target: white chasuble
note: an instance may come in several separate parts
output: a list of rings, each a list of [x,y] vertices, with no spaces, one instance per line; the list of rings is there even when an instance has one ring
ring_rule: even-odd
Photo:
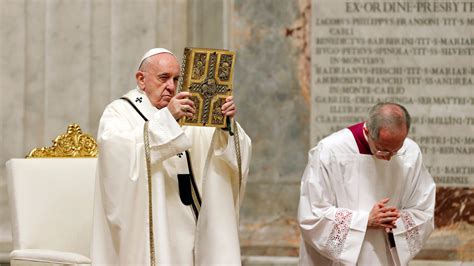
[[[239,125],[238,130],[240,145],[242,172],[242,180],[240,180],[234,140],[225,130],[205,127],[180,127],[166,107],[159,110],[152,106],[145,94],[137,88],[125,95],[149,121],[148,131],[151,161],[153,224],[154,250],[155,262],[160,265],[203,265],[218,264],[241,265],[240,249],[238,233],[239,210],[242,199],[248,174],[251,147],[251,141]],[[93,234],[91,246],[91,258],[93,264],[136,265],[150,265],[150,246],[148,186],[144,138],[144,120],[127,100],[120,99],[113,102],[106,108],[102,116],[98,133],[99,153],[95,199]],[[200,196],[202,204],[185,205],[181,196],[180,185],[178,175],[190,174],[191,169],[197,189],[193,193],[193,200]],[[189,170],[187,159],[191,166]]]
[[[435,195],[435,185],[432,178],[423,165],[420,150],[416,143],[407,138],[396,156],[392,157],[390,161],[380,160],[369,154],[361,154],[352,132],[348,129],[343,129],[322,140],[318,145],[309,152],[309,161],[302,178],[298,217],[302,238],[300,249],[300,265],[393,265],[398,261],[404,266],[419,252],[423,244],[433,230],[433,222]],[[395,261],[389,249],[387,235],[383,229],[367,229],[369,213],[373,206],[383,198],[389,198],[388,206],[396,206],[401,212],[401,216],[396,223],[397,228],[393,230],[396,246]]]

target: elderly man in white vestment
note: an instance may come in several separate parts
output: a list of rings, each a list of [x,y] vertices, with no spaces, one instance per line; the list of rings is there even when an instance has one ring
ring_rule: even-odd
[[[235,122],[233,128],[226,130],[208,127],[181,127],[176,120],[184,116],[192,117],[196,110],[187,92],[176,93],[180,69],[177,59],[169,50],[154,47],[143,56],[136,74],[137,87],[107,106],[101,118],[98,134],[99,153],[94,214],[93,237],[91,245],[92,264],[139,265],[161,264],[174,265],[211,265],[216,264],[241,265],[240,249],[238,231],[239,208],[242,200],[248,171],[251,148],[251,141],[242,128]],[[235,103],[230,95],[222,107],[223,114],[231,119],[236,112]],[[235,144],[240,142],[241,171],[240,175]],[[238,136],[238,141],[232,136]]]
[[[343,129],[323,139],[309,153],[309,161],[302,178],[298,217],[302,238],[300,249],[300,265],[406,265],[420,250],[434,227],[435,183],[423,164],[421,152],[417,144],[407,137],[410,127],[410,115],[403,106],[393,103],[380,103],[371,108],[367,121]]]

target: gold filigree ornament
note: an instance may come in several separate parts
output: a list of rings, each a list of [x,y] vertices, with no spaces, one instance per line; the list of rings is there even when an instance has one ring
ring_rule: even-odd
[[[193,102],[197,112],[191,117],[182,117],[179,121],[180,125],[195,126],[208,126],[222,128],[227,128],[227,119],[223,114],[221,108],[227,98],[233,94],[233,70],[235,62],[235,52],[227,50],[202,48],[194,48],[186,47],[184,51],[179,83],[178,92],[187,91],[192,95],[188,98]]]
[[[72,124],[68,126],[67,133],[57,136],[53,142],[53,146],[49,147],[36,148],[32,150],[26,158],[36,158],[59,157],[97,157],[98,149],[97,144],[95,140],[91,135],[87,134],[83,134],[81,129],[78,124]]]

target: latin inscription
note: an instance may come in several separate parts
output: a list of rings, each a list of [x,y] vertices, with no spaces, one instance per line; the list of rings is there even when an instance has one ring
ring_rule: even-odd
[[[474,54],[474,36],[468,33],[474,32],[474,1],[334,1],[313,1],[312,44],[312,93],[311,140],[313,145],[334,131],[365,120],[367,111],[374,103],[387,101],[400,103],[406,106],[412,114],[412,125],[410,137],[418,143],[423,154],[425,164],[438,184],[448,186],[474,186],[474,169],[471,165],[474,160],[474,68],[472,61]]]

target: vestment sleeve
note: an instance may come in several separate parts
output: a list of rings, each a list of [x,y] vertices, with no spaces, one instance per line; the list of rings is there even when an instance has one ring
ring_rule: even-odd
[[[110,107],[105,110],[101,120],[98,138],[100,149],[100,156],[106,158],[100,162],[113,165],[120,163],[125,169],[130,179],[135,180],[138,178],[138,168],[143,167],[144,159],[144,146],[143,125],[134,127],[130,123],[126,118],[130,108],[125,102],[122,104],[117,104],[112,108]],[[184,134],[184,133],[167,108],[163,108],[157,112],[150,118],[149,129],[150,144],[152,152],[152,163],[158,163],[189,148],[191,144]]]
[[[233,171],[236,181],[238,178],[238,163],[234,136],[230,136],[228,132],[220,129],[215,131],[214,154],[217,160],[218,159],[225,163]],[[240,191],[238,189],[239,185],[234,185],[234,196],[236,204],[236,209],[239,209],[243,199],[247,179],[248,175],[251,156],[251,148],[252,146],[250,137],[246,133],[240,125],[236,122],[237,128],[232,130],[238,130],[241,162],[242,177]]]
[[[393,230],[395,238],[399,258],[402,265],[407,265],[410,260],[420,251],[424,243],[434,229],[434,211],[436,187],[432,177],[422,163],[421,151],[419,152],[414,163],[409,172],[409,176],[402,199],[401,216],[397,221],[397,228]]]
[[[120,250],[123,239],[127,239],[126,232],[134,232],[126,226],[142,220],[146,213],[138,214],[139,206],[145,206],[146,170],[144,147],[144,122],[137,125],[137,115],[125,101],[122,102],[115,102],[106,108],[100,122],[98,137],[99,150],[98,171],[98,181],[106,222],[111,233],[113,244],[116,251]],[[165,108],[155,113],[150,119],[149,130],[152,164],[157,164],[166,159],[189,148],[190,142],[167,109]],[[145,230],[146,226],[136,226],[141,230]]]
[[[355,264],[359,255],[365,235],[368,221],[368,212],[351,210],[346,208],[338,208],[337,201],[345,199],[345,191],[342,185],[341,177],[334,157],[324,153],[322,143],[309,152],[309,162],[302,177],[300,199],[298,211],[298,220],[303,239],[307,244],[324,256],[336,262]]]
[[[196,130],[196,132],[204,133],[212,139],[210,144],[198,142],[207,139],[193,133],[193,145],[191,153],[207,154],[203,171],[202,205],[199,216],[195,243],[196,265],[216,265],[220,264],[241,265],[241,256],[238,236],[239,210],[248,174],[251,151],[251,140],[239,125],[238,130],[242,168],[242,179],[239,187],[239,175],[234,136],[230,136],[229,132],[217,128]],[[199,146],[203,148],[196,150]]]

